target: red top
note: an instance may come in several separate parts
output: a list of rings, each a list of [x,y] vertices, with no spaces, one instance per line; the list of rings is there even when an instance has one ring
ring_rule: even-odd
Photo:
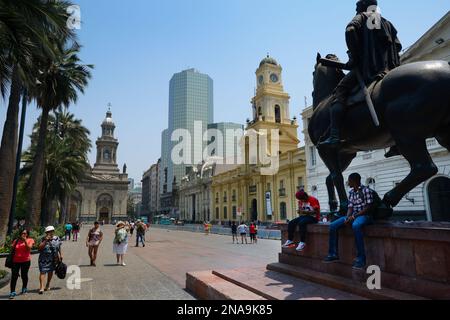
[[[256,233],[256,229],[255,225],[251,224],[253,225],[250,225],[250,234],[255,234]]]
[[[316,214],[316,218],[319,222],[320,220],[321,215],[320,212],[320,205],[319,201],[315,197],[309,196],[308,200],[306,201],[299,201],[299,208],[306,211],[314,211]]]
[[[15,251],[13,261],[15,263],[22,263],[26,262],[31,261],[31,250],[29,250],[25,242],[21,239],[16,241],[15,246]],[[35,242],[32,238],[29,238],[25,241],[27,242],[29,246],[33,246]]]

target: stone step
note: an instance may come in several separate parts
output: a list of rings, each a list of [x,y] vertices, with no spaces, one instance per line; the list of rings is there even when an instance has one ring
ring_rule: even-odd
[[[383,288],[390,289],[400,292],[430,299],[446,300],[450,299],[450,286],[445,284],[434,281],[430,279],[408,276],[401,274],[388,272],[382,269],[381,278],[381,285]],[[351,265],[343,259],[339,262],[328,264],[323,262],[323,258],[309,257],[297,252],[284,250],[279,256],[279,262],[285,264],[330,275],[334,275],[357,283],[364,284],[364,289],[369,275],[365,270],[353,270]]]
[[[187,273],[186,282],[186,289],[197,298],[201,300],[218,300],[249,301],[266,300],[265,298],[226,280],[213,274],[213,271],[202,271],[198,272],[193,272]]]
[[[364,283],[339,276],[327,273],[317,271],[307,268],[281,263],[275,263],[267,266],[267,270],[278,272],[305,280],[320,284],[328,287],[353,293],[354,294],[368,299],[381,300],[426,300],[425,298],[386,288],[382,288],[381,290],[369,290],[365,283]]]
[[[230,270],[225,270],[213,271],[213,274],[219,277],[269,300],[364,300],[365,298],[350,293],[307,281],[288,275],[268,270],[264,267],[259,268],[253,268]]]

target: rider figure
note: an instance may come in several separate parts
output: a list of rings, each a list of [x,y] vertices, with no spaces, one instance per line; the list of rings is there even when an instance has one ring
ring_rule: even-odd
[[[350,59],[346,66],[353,71],[347,74],[338,85],[334,93],[334,101],[331,110],[331,130],[330,137],[319,145],[324,146],[337,147],[340,143],[340,131],[346,110],[346,102],[352,90],[359,85],[356,71],[360,73],[366,85],[370,85],[374,81],[381,79],[385,76],[387,72],[401,65],[399,53],[403,47],[397,37],[397,31],[391,22],[381,17],[377,18],[373,12],[373,7],[378,5],[377,0],[358,0],[356,9],[357,14],[346,28],[346,40]]]

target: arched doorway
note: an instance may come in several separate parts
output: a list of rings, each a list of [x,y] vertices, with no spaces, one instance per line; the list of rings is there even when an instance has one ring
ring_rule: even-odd
[[[255,199],[252,200],[251,213],[251,220],[256,222],[257,220],[258,222],[258,215],[257,200]]]
[[[113,211],[113,199],[111,195],[107,194],[101,194],[97,199],[97,220],[101,222],[105,221],[105,225],[111,223]]]
[[[445,176],[438,176],[429,182],[426,190],[428,195],[429,212],[431,220],[439,222],[450,222],[450,178]]]

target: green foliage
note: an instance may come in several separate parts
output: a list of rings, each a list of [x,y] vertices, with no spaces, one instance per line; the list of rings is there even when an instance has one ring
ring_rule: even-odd
[[[0,270],[0,280],[4,278],[7,274],[7,272],[3,270]]]
[[[91,147],[91,142],[89,138],[90,131],[82,125],[82,121],[78,119],[66,109],[60,109],[50,114],[46,138],[45,155],[44,185],[42,196],[42,203],[47,204],[54,200],[58,200],[59,207],[65,200],[75,189],[78,183],[88,168],[88,153]],[[40,119],[38,119],[31,136],[31,145],[23,155],[22,160],[24,163],[20,173],[24,183],[23,190],[26,190],[29,186],[32,171],[36,154],[38,129],[40,124]],[[41,214],[49,214],[47,211]],[[61,207],[57,210],[61,212]]]

